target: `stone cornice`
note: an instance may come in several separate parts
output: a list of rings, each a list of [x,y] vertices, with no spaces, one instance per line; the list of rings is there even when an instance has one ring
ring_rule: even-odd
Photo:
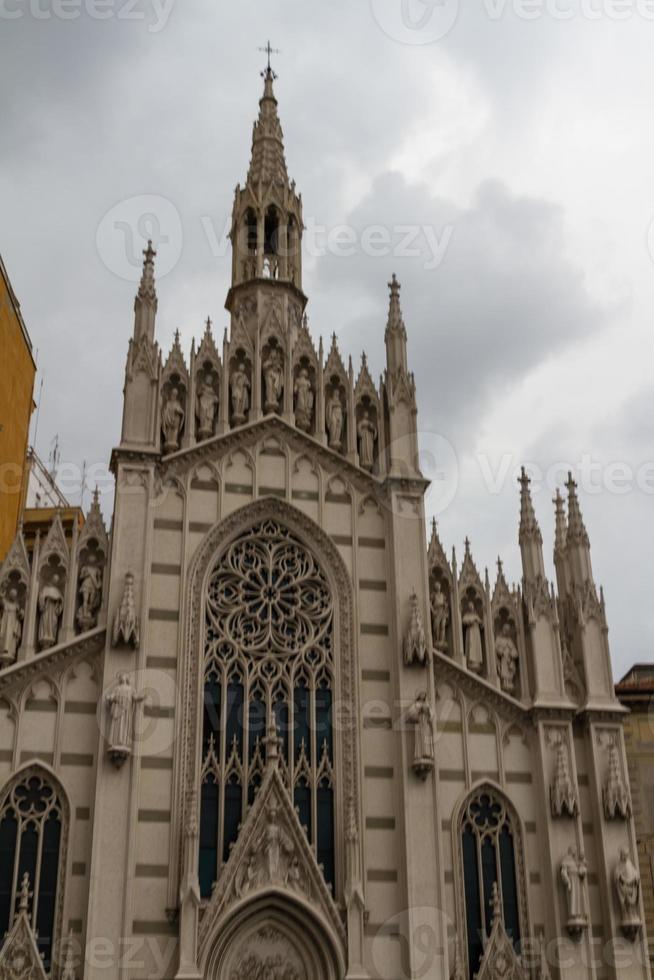
[[[271,287],[275,290],[291,293],[300,303],[303,311],[307,304],[308,298],[304,293],[288,279],[275,279],[263,277],[258,277],[247,279],[230,287],[224,305],[231,314],[234,301],[239,293],[244,292],[250,292],[254,289],[266,287]]]
[[[161,452],[153,448],[145,447],[139,447],[119,446],[112,449],[110,460],[110,469],[114,476],[116,475],[118,463],[123,462],[133,462],[143,464],[148,464],[157,463],[161,458]]]
[[[25,683],[46,674],[50,676],[60,667],[84,658],[91,654],[98,654],[104,647],[106,626],[100,626],[90,631],[25,661],[18,662],[0,672],[0,695],[5,695],[15,689],[24,687]]]

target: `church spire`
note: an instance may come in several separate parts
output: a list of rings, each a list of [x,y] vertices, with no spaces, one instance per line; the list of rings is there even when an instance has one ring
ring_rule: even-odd
[[[272,182],[288,184],[288,176],[284,154],[283,135],[278,113],[278,104],[275,96],[273,83],[276,77],[270,65],[270,54],[273,50],[268,43],[267,49],[268,55],[268,65],[261,74],[264,79],[264,91],[259,103],[259,115],[253,129],[251,157],[247,180],[248,184],[255,185],[260,183],[267,184]]]
[[[152,246],[152,241],[148,239],[147,248],[143,250],[144,259],[141,278],[134,304],[135,319],[134,330],[134,340],[140,340],[144,335],[151,343],[154,339],[155,325],[155,317],[158,303],[155,286],[154,269],[154,259],[157,253]]]
[[[518,481],[520,485],[520,512],[519,543],[521,551],[524,581],[545,580],[544,562],[542,548],[542,535],[536,517],[531,496],[530,479],[523,466]]]
[[[407,352],[406,348],[407,334],[403,320],[400,302],[400,285],[394,272],[388,285],[390,292],[388,318],[384,337],[386,348],[388,372],[394,374],[399,371],[407,372]]]
[[[566,549],[572,580],[578,583],[592,582],[593,578],[590,554],[590,540],[582,516],[577,493],[577,484],[569,472],[566,486],[568,493],[568,518],[566,540]]]

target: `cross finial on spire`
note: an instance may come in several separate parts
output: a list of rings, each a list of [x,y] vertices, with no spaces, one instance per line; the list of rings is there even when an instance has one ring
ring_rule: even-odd
[[[267,54],[267,66],[265,70],[261,72],[262,77],[272,77],[274,80],[277,76],[276,73],[272,70],[271,63],[271,54],[280,54],[280,50],[271,47],[270,40],[268,40],[265,47],[259,47],[258,50]]]

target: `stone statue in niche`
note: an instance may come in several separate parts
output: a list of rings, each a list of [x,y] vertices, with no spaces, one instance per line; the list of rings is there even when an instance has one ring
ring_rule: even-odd
[[[96,554],[90,553],[80,571],[79,578],[79,594],[82,600],[76,616],[79,627],[83,631],[91,629],[97,624],[97,612],[101,604],[102,590],[102,571],[97,562]]]
[[[570,846],[560,865],[560,878],[564,888],[567,905],[568,918],[566,924],[567,931],[573,938],[578,939],[588,923],[585,905],[584,884],[587,874],[587,863],[582,852],[578,853],[573,846]]]
[[[465,656],[468,669],[477,673],[481,673],[483,668],[483,654],[481,634],[481,619],[475,609],[473,601],[469,600],[467,604],[466,612],[462,615],[462,623],[465,636]]]
[[[196,400],[196,415],[198,422],[198,435],[201,439],[212,437],[214,430],[214,422],[219,399],[216,394],[213,387],[211,374],[207,373],[201,381],[199,387]]]
[[[314,396],[308,370],[303,367],[299,372],[294,386],[295,402],[295,420],[297,427],[305,431],[309,431],[311,426],[311,422],[314,400]]]
[[[0,608],[1,612],[0,623],[0,664],[5,665],[13,663],[16,659],[22,632],[22,624],[24,613],[19,601],[18,592],[15,587],[10,587],[5,594],[0,595]]]
[[[511,635],[511,627],[509,623],[504,623],[495,641],[495,648],[497,664],[497,670],[502,690],[510,693],[514,693],[518,661],[518,651]]]
[[[633,941],[640,930],[642,924],[639,913],[640,895],[640,875],[630,858],[628,848],[622,847],[619,852],[619,860],[614,870],[614,885],[620,908],[621,916],[620,926],[625,937]]]
[[[339,450],[342,448],[343,426],[344,417],[342,404],[340,394],[337,387],[332,390],[326,408],[326,420],[329,440],[328,441],[329,447],[335,450]]]
[[[414,757],[412,765],[413,771],[422,779],[426,779],[428,774],[434,767],[433,710],[427,699],[427,691],[420,691],[417,695],[416,699],[407,712],[407,721],[415,726],[414,741]]]
[[[404,640],[404,662],[407,667],[417,663],[423,666],[426,662],[427,652],[425,633],[417,596],[414,591],[410,598],[410,616],[408,628]]]
[[[58,638],[59,622],[63,609],[63,594],[59,588],[60,576],[55,573],[50,583],[43,586],[39,594],[38,607],[40,613],[37,637],[39,649],[46,649],[56,645]]]
[[[431,593],[430,600],[433,639],[435,647],[443,652],[447,651],[446,630],[449,619],[449,609],[447,599],[442,589],[441,582],[435,582]]]
[[[145,699],[145,695],[137,693],[126,673],[118,673],[117,678],[117,683],[113,690],[105,694],[105,701],[109,708],[110,717],[107,752],[114,765],[119,769],[131,753],[133,746],[133,726],[134,706]]]
[[[134,575],[128,571],[125,576],[124,589],[120,605],[115,615],[112,634],[113,647],[122,644],[137,648],[139,644],[140,632],[134,594]]]
[[[176,451],[179,447],[179,440],[181,431],[185,417],[185,413],[179,398],[179,391],[175,386],[171,391],[169,396],[166,400],[162,412],[162,426],[164,437],[164,451],[169,452]]]
[[[370,470],[373,468],[374,458],[374,445],[377,434],[377,430],[371,419],[368,411],[364,411],[363,415],[358,424],[357,430],[359,438],[359,461],[362,468]]]
[[[618,818],[625,820],[631,816],[632,808],[630,796],[622,776],[618,750],[615,739],[613,736],[608,743],[608,774],[606,783],[603,788],[603,803],[605,816],[607,820]]]
[[[280,353],[276,348],[272,348],[263,364],[263,370],[265,389],[265,403],[264,407],[266,412],[276,411],[279,407],[280,400],[283,389],[283,378],[282,361]]]
[[[245,365],[241,362],[232,374],[230,381],[233,420],[235,424],[241,424],[245,421],[249,407],[249,394],[251,386],[249,379],[245,370]]]

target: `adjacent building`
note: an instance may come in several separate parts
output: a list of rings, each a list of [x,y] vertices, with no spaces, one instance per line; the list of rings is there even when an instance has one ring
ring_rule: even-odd
[[[0,936],[0,976],[88,980],[169,977],[187,980],[352,980],[420,977],[438,980],[641,980],[650,977],[622,707],[614,692],[604,600],[591,567],[589,538],[572,476],[556,502],[555,585],[546,579],[542,537],[524,470],[516,488],[517,534],[523,572],[520,587],[509,587],[500,563],[494,581],[477,567],[469,540],[458,557],[426,523],[418,449],[417,399],[398,281],[391,277],[387,309],[379,296],[379,346],[385,346],[385,371],[375,384],[363,354],[359,368],[343,361],[336,336],[326,346],[310,332],[302,272],[302,200],[287,170],[271,67],[267,67],[246,182],[235,191],[232,225],[232,280],[226,300],[229,328],[218,342],[209,322],[187,360],[178,335],[164,359],[157,340],[156,249],[146,247],[126,360],[122,427],[111,459],[117,489],[110,537],[95,497],[85,524],[67,537],[59,514],[29,552],[19,532],[0,571],[2,660],[0,672]]]

